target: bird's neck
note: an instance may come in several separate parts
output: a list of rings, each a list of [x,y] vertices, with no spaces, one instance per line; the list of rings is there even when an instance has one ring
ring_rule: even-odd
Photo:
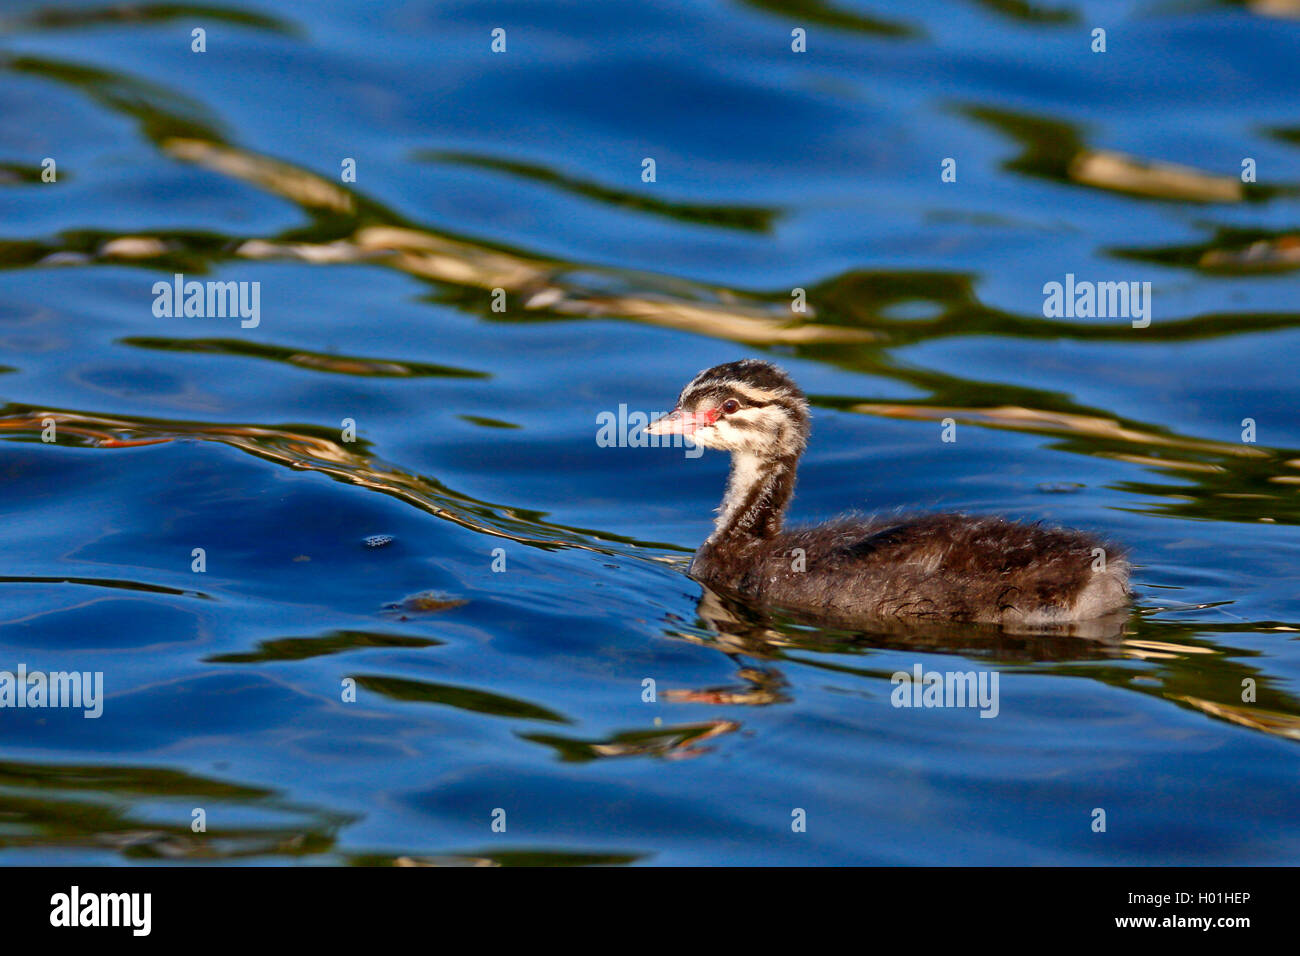
[[[710,544],[737,543],[774,536],[779,533],[786,508],[793,494],[798,456],[762,457],[748,453],[734,452],[728,484],[714,531],[709,540]]]

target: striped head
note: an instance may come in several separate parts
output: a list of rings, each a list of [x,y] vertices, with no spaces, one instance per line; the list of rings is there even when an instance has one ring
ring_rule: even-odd
[[[803,393],[784,371],[767,362],[748,359],[717,366],[701,372],[683,389],[673,412],[649,426],[647,432],[655,435],[678,434],[689,435],[694,442],[705,447],[769,458],[797,456],[804,450],[810,427],[808,404]]]

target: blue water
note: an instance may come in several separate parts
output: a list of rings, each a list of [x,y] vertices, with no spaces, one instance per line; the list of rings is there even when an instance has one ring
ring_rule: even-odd
[[[107,5],[7,2],[0,31],[0,670],[102,672],[104,711],[0,709],[0,863],[251,862],[259,863],[1284,864],[1300,860],[1300,537],[1300,305],[1300,19],[1264,5],[1113,2],[542,3]],[[597,444],[601,413],[664,411],[696,370],[749,355],[779,361],[813,398],[815,432],[801,471],[795,519],[824,519],[848,508],[988,511],[1088,528],[1130,548],[1138,600],[1122,633],[1105,640],[947,628],[904,633],[835,631],[741,607],[734,624],[712,615],[684,565],[709,528],[728,465],[720,454]],[[891,706],[892,673],[924,669],[999,674],[999,714]],[[1079,280],[1151,282],[1151,319],[1044,317],[1044,283]],[[174,277],[260,284],[260,319],[155,316],[152,286]],[[1189,166],[1182,179],[1141,163]],[[812,309],[790,312],[795,287]]]

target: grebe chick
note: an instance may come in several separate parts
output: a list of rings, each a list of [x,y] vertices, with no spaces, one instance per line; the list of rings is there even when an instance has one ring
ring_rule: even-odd
[[[646,428],[649,434],[683,434],[705,447],[730,451],[732,458],[730,476],[714,530],[695,555],[689,573],[703,583],[755,601],[796,611],[827,612],[866,619],[940,620],[1033,626],[1088,620],[1121,610],[1129,601],[1127,560],[1085,532],[1014,523],[1001,518],[943,514],[898,519],[846,517],[818,527],[782,532],[782,521],[794,488],[797,463],[806,446],[810,424],[807,398],[784,371],[764,361],[742,360],[702,371],[681,391],[675,410]]]

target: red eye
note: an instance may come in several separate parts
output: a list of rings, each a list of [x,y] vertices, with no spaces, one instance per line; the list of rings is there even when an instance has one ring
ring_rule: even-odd
[[[721,407],[723,412],[728,414],[736,412],[740,406],[736,400],[732,399],[727,399]]]

